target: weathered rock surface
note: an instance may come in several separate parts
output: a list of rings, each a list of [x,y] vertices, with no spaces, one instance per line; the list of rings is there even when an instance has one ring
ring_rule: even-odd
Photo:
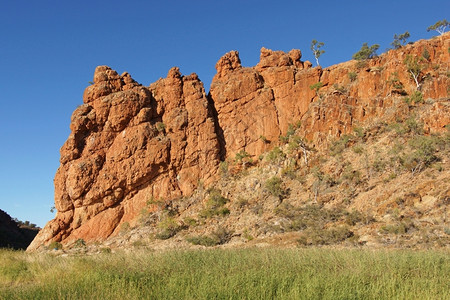
[[[127,222],[133,224],[136,217],[151,199],[169,199],[192,193],[201,179],[206,185],[211,181],[217,170],[220,149],[214,123],[202,83],[198,79],[197,75],[182,76],[177,68],[170,69],[167,78],[154,82],[149,88],[137,84],[126,72],[120,76],[108,67],[101,66],[96,69],[94,76],[94,84],[88,87],[84,94],[84,103],[72,114],[71,125],[72,133],[61,149],[61,165],[55,177],[55,204],[58,211],[56,218],[48,223],[30,247],[34,249],[50,240],[71,241],[81,238],[85,240],[101,240],[118,232],[122,223]]]
[[[416,88],[403,62],[407,55],[420,56],[427,50],[429,56],[424,66],[421,90],[425,100],[430,98],[443,100],[421,117],[427,132],[443,130],[449,122],[448,90],[449,82],[448,74],[450,33],[427,41],[420,41],[397,50],[392,50],[363,64],[351,61],[326,68],[312,68],[310,62],[302,62],[300,50],[292,50],[288,53],[261,48],[260,63],[251,68],[242,67],[238,52],[232,51],[224,55],[216,64],[217,73],[212,81],[210,95],[206,95],[202,83],[195,74],[183,77],[178,68],[172,68],[166,77],[146,87],[135,82],[127,72],[121,75],[105,65],[96,68],[94,75],[94,84],[86,88],[82,105],[75,110],[71,119],[71,134],[61,149],[60,167],[55,177],[55,206],[58,212],[55,218],[47,224],[30,246],[30,251],[55,240],[67,243],[81,238],[87,241],[102,240],[117,234],[124,223],[134,224],[142,209],[153,209],[150,199],[163,199],[168,203],[175,198],[191,194],[201,181],[207,185],[215,180],[220,161],[233,158],[242,150],[255,157],[279,142],[279,137],[287,132],[290,124],[301,122],[301,132],[319,147],[331,136],[338,136],[365,122],[375,122],[379,116],[390,116],[393,120],[408,110],[399,93],[412,94]],[[395,75],[403,87],[402,91],[394,88],[390,80]],[[316,91],[309,86],[322,82],[322,87]]]

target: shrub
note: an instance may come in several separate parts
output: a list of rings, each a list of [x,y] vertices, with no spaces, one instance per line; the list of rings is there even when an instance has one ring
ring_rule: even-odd
[[[266,160],[272,163],[279,163],[286,158],[286,154],[278,147],[274,147],[268,154],[267,153]]]
[[[170,238],[176,235],[176,233],[180,231],[183,228],[176,221],[176,220],[170,217],[166,217],[164,220],[159,223],[158,224],[158,228],[159,227],[161,231],[154,236],[158,239],[165,240]]]
[[[208,247],[217,245],[217,240],[212,237],[208,236],[193,236],[185,238],[187,241],[194,245],[199,245],[206,246]]]
[[[330,153],[330,155],[335,156],[342,153],[344,150],[348,145],[352,138],[352,136],[350,135],[342,135],[340,138],[332,143],[329,149]]]
[[[237,205],[239,208],[243,208],[249,204],[249,201],[247,199],[242,197],[238,197]]]
[[[365,128],[360,127],[356,127],[354,128],[353,129],[353,130],[357,137],[362,139],[363,138],[365,137],[366,133],[364,129]]]
[[[155,125],[158,132],[164,132],[166,127],[164,123],[162,122],[156,122],[156,124]]]
[[[405,97],[404,100],[408,105],[411,105],[412,103],[416,104],[425,102],[424,101],[423,96],[421,92],[420,91],[416,91],[409,97]]]
[[[417,136],[417,137],[409,141],[409,146],[415,151],[410,154],[405,154],[401,161],[402,165],[413,173],[420,172],[424,168],[428,167],[432,163],[438,159],[435,153],[437,151],[436,146],[436,140],[432,137],[421,136]]]
[[[358,146],[354,146],[352,149],[354,153],[358,154],[362,154],[364,151],[363,147],[359,145]]]
[[[356,210],[353,210],[349,213],[348,213],[345,219],[346,224],[353,226],[357,224],[358,223],[363,221],[363,217],[362,213]]]
[[[195,245],[201,245],[209,247],[224,244],[230,241],[232,236],[232,232],[220,226],[217,230],[210,235],[202,236],[195,236],[187,237],[186,240],[191,243]]]
[[[383,234],[403,234],[407,232],[407,228],[405,224],[402,222],[401,222],[394,224],[390,224],[381,226],[379,232]]]
[[[74,244],[74,247],[77,248],[82,248],[86,246],[86,244],[84,240],[82,239],[77,239]]]
[[[310,85],[310,89],[315,91],[317,96],[319,94],[319,90],[323,85],[323,83],[321,82],[317,82],[317,83]]]
[[[430,60],[430,54],[427,48],[426,48],[423,50],[422,57],[428,61]]]
[[[271,142],[265,137],[266,136],[261,135],[260,135],[259,139],[264,143],[266,144]]]
[[[343,86],[338,85],[340,84],[335,83],[333,86],[333,88],[336,90],[334,91],[340,94],[344,94],[347,93],[347,89]]]
[[[280,136],[279,139],[281,142],[286,143],[289,141],[290,141],[291,137],[294,136],[296,129],[300,127],[300,122],[298,122],[298,124],[294,126],[293,124],[289,124],[288,127],[288,129],[285,136]]]
[[[423,132],[423,124],[418,122],[414,116],[412,116],[406,120],[404,126],[404,130],[409,133],[409,132],[415,134],[422,134]]]
[[[354,234],[348,227],[344,225],[345,226],[334,227],[327,229],[310,229],[306,230],[298,241],[299,244],[304,246],[309,245],[315,246],[318,245],[329,245],[339,243],[349,238],[354,236]]]
[[[372,168],[377,172],[381,172],[384,171],[387,164],[387,163],[384,159],[377,155],[375,159],[372,164]]]
[[[291,179],[296,179],[297,177],[296,171],[294,166],[292,165],[294,164],[290,164],[290,165],[286,167],[281,170],[281,175],[285,177],[287,177]]]
[[[350,72],[349,71],[348,76],[351,82],[355,81],[357,78],[357,73],[355,72]]]
[[[104,248],[100,248],[100,252],[104,254],[108,254],[112,252],[111,248],[107,247],[102,247]]]
[[[219,171],[222,176],[227,176],[229,172],[228,167],[229,169],[229,163],[227,161],[223,161],[219,163]]]
[[[363,43],[363,44],[360,50],[353,55],[352,58],[356,60],[363,60],[370,59],[376,56],[376,52],[379,48],[379,44],[375,44],[369,47],[367,43]]]
[[[282,187],[282,181],[279,177],[275,176],[266,181],[265,186],[266,188],[273,196],[281,198],[285,196],[286,192]]]
[[[47,247],[48,249],[53,250],[62,250],[63,248],[62,244],[59,242],[54,241],[50,243]]]
[[[360,171],[357,170],[353,170],[353,169],[350,164],[349,166],[347,166],[342,175],[342,178],[351,182],[358,184],[361,182],[361,175]]]
[[[235,161],[238,162],[242,163],[246,158],[250,157],[249,153],[248,153],[244,150],[239,151],[241,152],[236,153],[235,157]]]
[[[206,203],[205,207],[201,212],[200,210],[199,216],[203,218],[209,218],[215,216],[224,216],[230,213],[229,209],[225,207],[223,207],[229,200],[221,195],[221,191],[213,188],[213,189],[209,190],[209,198]]]
[[[405,90],[404,89],[403,83],[399,80],[397,72],[392,72],[394,73],[390,74],[389,78],[387,81],[388,85],[392,87],[392,91],[401,95],[405,95],[407,94]]]
[[[186,217],[185,219],[184,217],[183,223],[186,224],[186,225],[191,227],[192,226],[196,226],[198,225],[198,221],[194,218],[190,217]]]

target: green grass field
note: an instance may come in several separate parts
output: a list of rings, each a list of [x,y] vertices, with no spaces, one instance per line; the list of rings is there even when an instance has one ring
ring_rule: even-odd
[[[377,250],[283,249],[237,249],[231,250],[213,249],[202,250],[155,252],[139,250],[128,253],[123,252],[76,256],[60,256],[4,250],[0,250],[0,299],[450,299],[450,260],[448,251]]]

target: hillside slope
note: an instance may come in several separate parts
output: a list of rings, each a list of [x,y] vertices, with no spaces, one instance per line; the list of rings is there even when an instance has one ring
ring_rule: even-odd
[[[402,222],[407,207],[420,214],[409,216],[415,220],[434,216],[439,219],[425,221],[438,225],[437,239],[446,238],[446,211],[449,197],[448,178],[448,134],[445,127],[450,121],[448,73],[450,34],[426,41],[420,41],[365,61],[350,61],[324,69],[311,67],[310,62],[302,62],[299,49],[286,53],[262,48],[260,62],[253,68],[243,68],[236,50],[224,55],[216,65],[217,72],[207,96],[197,75],[182,76],[177,68],[172,68],[166,77],[146,87],[139,85],[126,73],[120,75],[106,66],[96,68],[93,84],[84,92],[84,103],[73,113],[71,123],[72,134],[61,149],[61,165],[55,177],[55,206],[58,211],[56,218],[48,223],[28,249],[34,250],[56,240],[68,245],[80,239],[88,242],[110,240],[131,228],[149,224],[147,230],[162,238],[185,237],[192,231],[222,243],[247,235],[251,238],[293,233],[301,243],[314,244],[308,231],[339,236],[337,242],[352,237],[365,245],[380,230],[408,233],[421,226]],[[411,78],[405,61],[414,57],[420,66],[420,93]],[[216,238],[206,235],[214,230]],[[372,222],[373,217],[382,223]]]
[[[39,228],[26,226],[21,226],[16,222],[4,211],[0,210],[0,248],[26,249],[38,233]]]

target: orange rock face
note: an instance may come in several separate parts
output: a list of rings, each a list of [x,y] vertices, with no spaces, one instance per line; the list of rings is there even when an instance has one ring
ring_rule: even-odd
[[[120,76],[108,67],[101,66],[96,69],[94,76],[94,84],[88,87],[84,94],[84,103],[74,111],[71,120],[71,134],[61,149],[61,164],[55,177],[55,205],[58,212],[56,218],[48,223],[29,248],[34,249],[51,240],[59,240],[67,242],[81,238],[85,240],[102,240],[118,232],[120,223],[132,222],[152,197],[156,199],[168,199],[192,193],[201,178],[207,185],[216,173],[220,151],[214,121],[203,86],[196,75],[182,76],[177,68],[171,69],[167,77],[154,83],[148,88],[137,84],[126,72]]]
[[[421,57],[426,50],[428,57],[423,63],[421,90],[424,99],[441,99],[422,119],[426,132],[442,130],[449,122],[448,88],[449,84],[448,74],[450,33],[427,41],[421,41],[386,53],[364,63],[351,61],[323,69],[319,67],[313,68],[310,62],[301,62],[301,50],[292,50],[288,53],[261,48],[260,63],[251,68],[242,67],[238,52],[232,51],[224,55],[216,64],[217,73],[213,79],[209,96],[205,95],[203,85],[196,75],[182,76],[177,68],[172,68],[166,77],[146,87],[135,82],[127,72],[121,75],[106,66],[97,67],[94,74],[94,84],[85,89],[84,103],[75,110],[71,119],[71,134],[61,149],[60,166],[55,177],[55,206],[58,211],[56,218],[47,224],[30,246],[30,251],[55,240],[68,243],[80,238],[88,241],[105,239],[118,233],[121,224],[127,222],[132,225],[150,198],[170,200],[177,197],[191,194],[201,180],[207,185],[214,180],[221,160],[233,158],[240,150],[256,156],[278,143],[280,135],[286,134],[290,124],[301,123],[300,132],[319,146],[331,136],[338,136],[380,116],[391,116],[393,120],[409,107],[403,101],[404,94],[411,94],[416,90],[416,86],[403,62],[407,55]],[[309,87],[319,82],[323,85],[316,90]]]

